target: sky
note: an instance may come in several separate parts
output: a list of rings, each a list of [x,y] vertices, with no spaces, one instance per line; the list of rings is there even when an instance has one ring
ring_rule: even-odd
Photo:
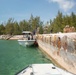
[[[39,16],[42,22],[43,21],[45,23],[51,19],[53,20],[56,16],[57,16],[58,12],[59,11],[63,13],[63,15],[67,15],[66,14],[70,15],[71,12],[74,12],[76,15],[76,0],[0,0],[0,24],[3,23],[7,22],[9,18],[13,18],[14,20],[19,22],[20,21],[21,21],[25,19],[25,20],[29,20],[31,15],[31,13],[34,17]]]

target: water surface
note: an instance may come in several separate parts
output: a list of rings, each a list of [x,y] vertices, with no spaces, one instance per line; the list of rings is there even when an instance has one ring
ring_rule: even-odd
[[[39,63],[50,63],[50,60],[47,59],[37,47],[26,47],[20,46],[16,40],[15,41],[11,40],[13,41],[9,40],[0,40],[0,75],[12,75],[16,74],[16,73],[24,68],[30,64]]]

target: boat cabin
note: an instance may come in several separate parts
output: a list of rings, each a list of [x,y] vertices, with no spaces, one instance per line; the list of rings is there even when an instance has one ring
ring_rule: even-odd
[[[32,32],[28,31],[23,31],[22,34],[23,34],[23,38],[25,38],[29,40],[33,40],[33,37]]]

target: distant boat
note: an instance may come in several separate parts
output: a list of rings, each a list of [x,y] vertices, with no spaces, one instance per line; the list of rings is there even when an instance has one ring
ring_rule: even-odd
[[[23,34],[23,38],[20,38],[18,41],[20,45],[25,46],[30,46],[34,44],[36,40],[35,39],[31,32],[29,31],[24,31],[22,32]]]
[[[52,64],[33,64],[29,66],[24,69],[16,74],[17,75],[74,75],[60,68],[55,66]]]

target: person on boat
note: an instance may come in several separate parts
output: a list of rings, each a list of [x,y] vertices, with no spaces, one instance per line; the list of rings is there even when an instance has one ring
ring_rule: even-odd
[[[29,41],[30,39],[30,34],[29,32],[28,39]]]
[[[31,40],[33,40],[33,34],[31,32]]]
[[[35,35],[37,32],[37,28],[33,30],[32,34]]]

